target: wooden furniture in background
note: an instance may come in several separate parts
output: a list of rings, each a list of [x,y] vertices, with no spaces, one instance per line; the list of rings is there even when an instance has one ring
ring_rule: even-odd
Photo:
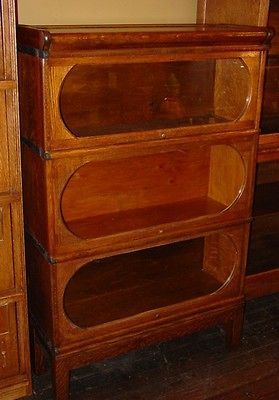
[[[0,5],[1,9],[0,26],[1,33],[0,38],[0,111],[1,117],[0,136],[0,269],[0,400],[9,400],[16,399],[30,394],[31,389],[30,376],[26,297],[22,210],[21,181],[19,138],[17,77],[17,70],[15,36],[15,5],[13,0],[1,0]]]
[[[266,76],[263,96],[262,115],[260,126],[261,133],[259,137],[258,168],[256,183],[254,207],[254,221],[252,225],[251,240],[247,264],[247,273],[245,291],[248,298],[256,297],[273,293],[279,291],[279,255],[278,251],[279,241],[279,141],[279,36],[276,32],[279,28],[279,5],[277,0],[253,0],[249,1],[213,0],[199,0],[197,20],[202,23],[227,23],[272,26],[275,30],[275,35],[272,40],[271,47],[269,51],[266,69]]]
[[[264,26],[267,24],[269,0],[197,0],[197,23],[213,24],[220,23],[232,24],[258,26]]]
[[[258,167],[255,194],[254,209],[254,221],[252,225],[251,240],[247,269],[246,290],[247,296],[251,298],[262,295],[271,294],[279,291],[279,177],[279,44],[277,32],[279,28],[279,5],[277,1],[271,0],[269,9],[268,24],[275,29],[275,35],[272,40],[267,59],[265,84],[264,88],[260,138],[258,156]]]
[[[38,369],[41,361],[39,342],[51,357],[53,383],[56,399],[65,400],[68,396],[70,370],[81,365],[217,324],[224,325],[229,345],[237,345],[241,336],[243,312],[243,284],[251,213],[265,53],[269,32],[264,28],[183,25],[179,26],[52,27],[18,27],[21,119],[23,149],[24,203],[27,240],[27,262],[31,312]]]

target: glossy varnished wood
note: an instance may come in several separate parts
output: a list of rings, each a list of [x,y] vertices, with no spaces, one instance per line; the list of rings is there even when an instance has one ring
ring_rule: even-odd
[[[181,309],[181,313],[194,313],[198,303],[206,307],[209,300],[205,293],[205,289],[193,275],[194,286],[187,282],[187,275],[185,271],[185,282],[181,283],[180,272],[181,268],[189,269],[192,274],[195,270],[201,275],[203,270],[205,275],[209,273],[212,277],[211,284],[218,285],[221,290],[211,294],[212,302],[221,302],[223,298],[237,297],[241,295],[243,264],[246,250],[248,225],[208,234],[199,236],[206,237],[202,260],[195,260],[195,246],[204,246],[197,241],[193,244],[186,242],[184,246],[178,245],[186,255],[177,270],[172,271],[171,263],[176,256],[175,245],[165,245],[157,249],[142,250],[131,255],[125,254],[104,259],[88,257],[86,259],[67,261],[52,265],[45,260],[33,240],[29,236],[27,251],[28,267],[30,271],[30,298],[33,305],[32,309],[37,321],[47,336],[59,346],[67,348],[72,342],[72,346],[79,346],[79,340],[88,341],[96,340],[99,335],[112,335],[117,337],[119,332],[114,332],[114,327],[123,325],[124,331],[136,323],[140,326],[144,320],[160,325],[160,319],[172,315],[174,309]],[[111,329],[106,329],[110,326],[100,324],[92,328],[95,334],[91,331],[80,329],[69,323],[69,319],[65,316],[64,291],[68,302],[75,304],[75,293],[79,292],[79,287],[84,276],[91,277],[85,281],[90,285],[91,279],[93,287],[97,286],[96,299],[102,297],[102,286],[109,299],[109,292],[114,293],[112,280],[118,284],[119,292],[125,293],[124,287],[131,299],[122,305],[123,311],[115,309],[117,313],[125,313],[125,309],[132,308],[133,286],[137,285],[145,290],[145,275],[152,272],[159,277],[159,271],[164,261],[163,255],[172,251],[173,256],[165,259],[164,276],[173,280],[174,287],[181,284],[187,286],[187,291],[193,293],[188,298],[186,294],[183,302],[179,305],[174,301],[173,305],[165,306],[159,304],[164,301],[164,292],[158,292],[157,308],[160,308],[160,318],[156,317],[157,312],[151,308],[142,310],[143,314],[136,314],[130,313],[130,323],[124,319],[110,321]],[[152,301],[152,289],[141,299],[147,303],[156,302],[156,298]],[[79,296],[95,296],[91,289],[86,290],[86,286]],[[139,266],[150,263],[150,270]],[[36,303],[35,299],[41,293],[41,301]],[[174,299],[180,294],[169,293]],[[84,265],[88,265],[83,272],[79,272]],[[54,319],[53,315],[59,315],[58,319]],[[106,312],[102,317],[100,312],[100,318],[105,318]],[[134,279],[137,274],[140,280]],[[71,283],[68,287],[68,282],[72,278]],[[122,264],[122,270],[117,272]],[[182,303],[187,304],[186,309]],[[153,284],[156,288],[156,280]],[[70,288],[65,292],[66,287]],[[106,301],[103,306],[106,307]]]
[[[21,180],[19,140],[18,101],[17,82],[17,70],[15,36],[15,2],[10,0],[4,0],[0,2],[1,8],[0,28],[1,32],[0,47],[0,116],[1,120],[0,135],[1,146],[0,151],[0,398],[4,400],[14,400],[27,395],[31,393],[31,384],[29,362],[29,355],[26,298],[23,235],[22,203],[21,194]]]
[[[94,90],[89,79],[84,81],[84,85],[67,85],[73,76],[75,63],[67,59],[60,60],[58,65],[51,65],[51,60],[43,60],[19,52],[19,62],[21,66],[19,76],[20,86],[22,134],[28,143],[33,143],[39,151],[43,149],[45,157],[58,150],[88,148],[143,141],[198,135],[202,126],[203,133],[256,129],[255,111],[259,104],[257,94],[259,82],[255,77],[264,58],[253,52],[239,62],[237,52],[224,53],[215,61],[211,54],[205,55],[205,50],[198,61],[194,62],[192,52],[159,55],[158,63],[154,54],[147,56],[141,53],[117,55],[112,51],[96,59],[90,58],[90,54],[78,59],[81,64],[76,67],[93,70],[96,63],[100,64],[99,82]],[[174,57],[178,65],[187,66],[187,74],[191,75],[191,85],[182,73],[170,74],[171,86],[166,80],[166,74],[162,75],[162,79],[152,80],[148,82],[140,72],[137,80],[133,74],[125,76],[121,86],[117,81],[117,65],[123,63],[127,72],[135,64],[144,67],[147,75],[165,65],[165,70],[171,70]],[[204,88],[202,97],[197,92],[197,88],[201,83]],[[251,80],[252,89],[247,94],[247,81]],[[100,74],[107,72],[110,83]],[[75,108],[71,102],[72,97],[76,99]],[[105,93],[109,98],[103,106]],[[89,68],[83,68],[83,63],[89,63]],[[215,89],[213,89],[213,74],[215,74]],[[241,92],[236,84],[236,80],[240,82]],[[118,85],[118,92],[112,85]],[[207,57],[211,58],[210,62],[205,61]],[[68,93],[67,102],[63,100]],[[105,65],[110,62],[110,69]],[[225,92],[220,89],[225,85]],[[163,88],[167,84],[170,89]],[[128,107],[127,113],[122,112]],[[36,80],[30,78],[35,75]],[[235,79],[228,79],[234,75]],[[95,107],[90,107],[91,102]]]
[[[196,260],[195,252],[202,243],[198,242],[193,246],[188,242],[187,259],[180,265],[189,270],[190,274],[183,274],[173,271],[169,261],[174,257],[179,257],[175,251],[172,256],[166,248],[167,257],[157,249],[157,267],[148,255],[149,250],[142,253],[147,256],[146,265],[151,262],[152,270],[138,271],[141,277],[145,274],[150,282],[154,268],[161,270],[158,276],[162,280],[162,268],[159,257],[164,258],[164,273],[167,278],[169,267],[171,280],[163,279],[160,286],[154,282],[153,287],[135,278],[136,268],[127,273],[136,262],[132,255],[125,259],[125,255],[121,256],[124,261],[119,263],[120,257],[116,257],[114,261],[107,259],[99,261],[105,266],[94,274],[94,263],[89,259],[49,265],[31,240],[27,241],[27,260],[30,271],[30,298],[32,302],[33,324],[50,354],[56,349],[60,349],[52,364],[54,388],[57,392],[57,398],[66,398],[68,388],[69,370],[78,366],[155,342],[164,340],[215,324],[222,324],[227,331],[229,344],[236,345],[239,340],[241,329],[242,309],[241,292],[247,235],[248,225],[214,233],[219,234],[224,250],[223,255],[226,261],[222,261],[218,240],[211,240],[210,233],[206,235],[207,244],[203,264],[204,272],[195,273],[192,269],[198,268],[202,260]],[[85,283],[91,281],[99,293],[94,301],[83,307],[79,300],[83,296],[93,296],[92,290]],[[80,268],[92,262],[92,267],[85,270],[85,279]],[[135,289],[146,291],[135,301]],[[232,240],[230,252],[226,240]],[[220,268],[216,270],[217,260],[221,261]],[[94,313],[89,313],[95,303],[96,308]],[[39,293],[42,301],[35,302]],[[163,285],[169,285],[168,290],[163,289]],[[102,293],[102,287],[106,296],[104,301]],[[178,288],[184,287],[183,291],[179,293]],[[117,264],[120,271],[116,273]],[[74,319],[69,324],[69,318]],[[231,268],[235,264],[232,274]],[[201,281],[199,274],[203,274]],[[68,286],[70,276],[72,280]],[[84,297],[85,302],[90,299]]]
[[[19,73],[21,108],[22,136],[40,150],[48,154],[60,150],[98,147],[145,140],[158,140],[181,136],[199,134],[201,125],[204,133],[257,129],[256,111],[259,107],[258,89],[262,78],[256,80],[265,56],[257,51],[265,48],[271,32],[266,29],[228,26],[183,26],[170,26],[142,27],[61,27],[29,27],[23,26],[18,28],[19,55]],[[202,97],[197,91],[199,84],[203,86]],[[185,79],[185,75],[191,75],[191,79]],[[248,84],[250,92],[246,93]],[[73,96],[77,101],[71,102]]]
[[[209,45],[222,45],[225,43],[231,45],[239,45],[243,39],[250,45],[260,45],[266,43],[266,31],[261,28],[252,30],[248,27],[213,25],[196,24],[188,25],[125,25],[103,26],[25,26],[23,25],[18,28],[18,38],[20,46],[32,48],[51,53],[57,57],[64,57],[71,51],[78,51],[85,52],[90,50],[123,48],[148,47],[181,46],[185,47]]]
[[[190,26],[48,27],[20,27],[18,31],[23,151],[24,196],[27,242],[27,259],[35,369],[41,370],[44,351],[51,357],[53,388],[57,400],[65,400],[68,396],[70,370],[88,363],[218,324],[224,326],[229,347],[235,347],[240,341],[243,315],[244,272],[251,215],[264,61],[270,31],[259,27]],[[203,96],[199,96],[196,87],[202,83]]]
[[[26,229],[41,245],[49,256],[58,261],[89,255],[107,254],[117,251],[164,243],[169,240],[176,240],[190,232],[200,232],[205,225],[209,229],[237,221],[246,220],[251,210],[252,199],[253,169],[257,139],[254,133],[238,134],[233,132],[228,134],[204,136],[204,145],[198,144],[193,137],[167,142],[154,142],[75,153],[70,157],[65,153],[59,153],[57,158],[45,161],[27,145],[23,144],[23,181],[26,189],[24,193],[25,205],[32,204],[32,208],[25,206]],[[114,181],[109,178],[115,176]]]

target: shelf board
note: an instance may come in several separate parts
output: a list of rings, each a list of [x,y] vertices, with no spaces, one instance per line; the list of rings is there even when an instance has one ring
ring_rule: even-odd
[[[72,322],[81,327],[92,327],[105,323],[129,317],[151,310],[155,310],[209,294],[213,293],[222,285],[208,273],[202,270],[203,258],[203,238],[189,241],[112,257],[87,264],[71,279],[65,291],[64,300],[65,312]]]
[[[79,220],[65,221],[67,228],[77,236],[84,239],[95,238],[151,227],[174,222],[189,220],[204,216],[217,214],[223,211],[227,206],[208,197],[204,197],[170,204],[157,205],[140,209],[136,209],[121,211],[117,213],[89,217]]]

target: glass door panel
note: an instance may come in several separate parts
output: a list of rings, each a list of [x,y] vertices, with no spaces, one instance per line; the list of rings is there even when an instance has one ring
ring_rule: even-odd
[[[233,121],[241,117],[247,105],[249,98],[251,85],[249,72],[244,62],[240,59],[220,59],[216,60],[188,61],[150,63],[136,63],[101,65],[77,65],[72,68],[65,78],[60,91],[60,112],[65,125],[71,133],[78,137],[101,135],[196,125],[213,124]]]

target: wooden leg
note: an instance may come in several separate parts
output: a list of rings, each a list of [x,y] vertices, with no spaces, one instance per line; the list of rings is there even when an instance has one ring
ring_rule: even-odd
[[[244,306],[235,313],[235,316],[230,320],[225,323],[224,322],[224,327],[226,335],[226,340],[227,346],[229,349],[233,349],[239,346],[241,341],[243,329],[244,310]]]
[[[46,369],[46,357],[42,347],[38,338],[36,332],[34,328],[30,327],[30,340],[31,356],[32,368],[33,370],[36,375],[40,375],[44,373]]]
[[[69,396],[69,384],[70,372],[65,362],[62,362],[56,359],[54,359],[52,363],[52,382],[54,395],[54,399],[57,400],[68,400]]]

